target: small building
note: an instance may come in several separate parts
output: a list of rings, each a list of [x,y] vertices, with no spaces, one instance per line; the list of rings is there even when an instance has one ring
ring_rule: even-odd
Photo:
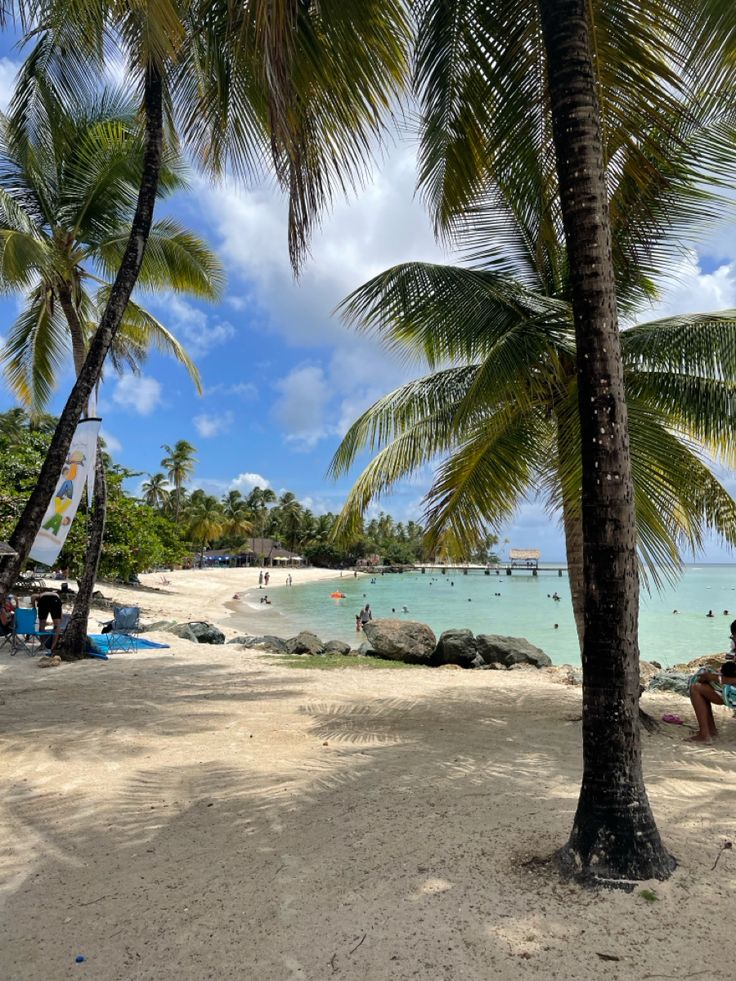
[[[538,566],[541,553],[539,549],[527,549],[511,548],[509,551],[509,562],[512,568],[519,568],[538,569]]]
[[[227,549],[209,549],[204,552],[203,563],[205,567],[226,567],[265,566],[280,566],[301,565],[304,561],[303,557],[284,548],[275,540],[267,538],[255,538],[238,547]],[[199,555],[194,559],[195,565],[199,565]]]

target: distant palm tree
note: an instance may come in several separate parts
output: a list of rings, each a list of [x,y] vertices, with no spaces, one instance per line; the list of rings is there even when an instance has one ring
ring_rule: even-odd
[[[193,541],[201,543],[200,554],[200,565],[203,565],[204,552],[208,543],[218,538],[223,532],[227,525],[227,520],[224,514],[220,503],[216,497],[197,490],[192,495],[188,503],[185,516],[189,533]]]
[[[196,462],[196,448],[186,440],[178,440],[173,447],[167,444],[161,445],[167,455],[162,459],[161,464],[168,471],[168,477],[174,488],[172,494],[175,520],[178,520],[182,501],[182,486],[192,476]]]
[[[228,534],[244,540],[251,533],[253,526],[252,513],[241,493],[237,490],[231,490],[222,500],[222,509],[225,520],[225,530]]]
[[[252,550],[255,556],[255,540],[257,536],[263,539],[266,519],[268,512],[268,506],[276,502],[277,498],[275,492],[269,488],[254,487],[247,497],[247,504],[253,516],[252,545]]]
[[[170,490],[167,479],[165,474],[158,472],[154,474],[149,474],[149,479],[142,484],[143,499],[147,505],[154,507],[163,507],[166,503],[170,495]]]

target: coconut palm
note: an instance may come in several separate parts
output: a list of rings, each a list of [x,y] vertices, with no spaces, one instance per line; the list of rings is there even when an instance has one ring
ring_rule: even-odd
[[[231,490],[222,500],[221,504],[224,517],[226,522],[225,531],[239,540],[243,540],[252,532],[253,526],[252,514],[242,494],[237,490]]]
[[[386,331],[393,344],[415,346],[434,368],[445,359],[454,362],[433,387],[420,380],[371,410],[347,436],[333,467],[338,471],[354,455],[350,444],[388,445],[360,479],[340,526],[347,530],[367,498],[419,464],[450,451],[430,498],[430,535],[439,535],[441,514],[453,512],[456,537],[463,539],[513,503],[534,474],[540,474],[578,509],[583,547],[584,776],[576,819],[563,858],[604,878],[666,877],[674,864],[660,842],[642,780],[636,702],[638,679],[636,529],[616,285],[623,315],[654,294],[653,276],[661,272],[673,243],[660,235],[714,208],[700,186],[732,154],[732,128],[718,42],[699,20],[704,4],[655,4],[656,12],[616,0],[545,0],[496,4],[422,0],[415,7],[418,34],[416,84],[421,119],[420,184],[441,234],[464,244],[481,269],[392,271],[355,299],[353,311]],[[553,457],[542,460],[539,447],[554,450],[540,395],[567,423],[556,475]],[[660,404],[654,418],[640,422],[645,440],[667,429],[671,416]],[[671,324],[678,345],[701,349],[702,334]],[[696,397],[676,417],[682,434],[689,432]],[[708,152],[708,114],[713,113],[714,156]],[[709,483],[712,516],[722,491]],[[694,477],[683,496],[696,508]],[[649,387],[655,389],[658,364],[652,357]],[[710,391],[708,370],[700,389]]]
[[[162,467],[166,468],[169,480],[173,485],[174,489],[170,496],[170,501],[173,497],[173,507],[175,520],[178,520],[182,502],[183,484],[192,476],[196,462],[196,448],[186,440],[178,440],[173,447],[164,443],[161,448],[166,451],[167,455],[161,462]]]
[[[22,70],[11,108],[13,122],[42,119],[40,94],[51,92],[61,106],[102,71],[107,50],[121,50],[132,90],[139,94],[144,129],[143,160],[135,211],[112,286],[85,361],[67,401],[36,485],[9,542],[18,555],[0,571],[0,586],[7,589],[31,547],[61,470],[78,420],[99,377],[138,278],[151,228],[165,148],[174,127],[200,164],[217,173],[227,168],[237,176],[261,175],[270,149],[271,167],[289,197],[289,249],[295,270],[304,254],[311,230],[337,190],[349,188],[362,178],[382,125],[407,75],[409,20],[403,0],[320,0],[319,4],[298,4],[291,0],[254,0],[234,5],[227,0],[169,0],[165,3],[101,5],[85,0],[43,0],[23,7],[34,46]]]
[[[248,495],[246,501],[249,509],[253,516],[252,543],[252,550],[255,555],[255,541],[256,537],[263,538],[269,505],[274,504],[277,500],[275,492],[269,488],[255,487]]]
[[[120,91],[105,89],[67,108],[48,110],[48,126],[41,130],[9,124],[7,117],[0,115],[0,289],[23,296],[23,308],[9,331],[2,358],[6,378],[13,393],[35,412],[45,408],[70,345],[77,374],[82,370],[89,341],[111,289],[128,228],[132,220],[142,164],[142,135],[134,103]],[[149,292],[175,291],[210,300],[218,297],[223,284],[222,265],[200,238],[170,218],[154,223],[138,281],[139,288]],[[199,389],[199,373],[184,348],[165,326],[139,304],[129,301],[109,356],[113,369],[139,368],[149,349],[156,347],[183,362]],[[183,165],[173,152],[166,153],[158,197],[186,188]]]
[[[160,472],[149,474],[149,479],[142,484],[141,488],[144,502],[151,507],[162,508],[168,501],[170,494],[170,487],[166,475]]]
[[[227,525],[227,520],[216,497],[206,494],[200,490],[195,490],[188,503],[185,516],[187,524],[188,533],[194,542],[200,543],[200,565],[203,564],[204,552],[207,544],[218,538],[223,532]]]

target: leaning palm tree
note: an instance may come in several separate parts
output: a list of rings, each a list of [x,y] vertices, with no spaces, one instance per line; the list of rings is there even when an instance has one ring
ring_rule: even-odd
[[[173,500],[174,516],[178,521],[182,498],[182,489],[184,484],[192,476],[196,462],[196,448],[186,440],[178,440],[173,447],[167,444],[163,444],[162,448],[166,451],[167,455],[160,463],[167,470],[168,478],[173,485],[174,489],[170,496]]]
[[[430,498],[430,536],[439,536],[443,514],[454,514],[454,534],[461,540],[510,507],[535,475],[579,516],[583,569],[584,779],[572,834],[562,856],[595,876],[612,880],[669,875],[673,863],[661,843],[643,785],[636,706],[638,580],[635,551],[634,498],[616,292],[624,315],[655,293],[651,275],[662,272],[661,228],[689,223],[701,211],[700,176],[733,156],[733,124],[728,115],[731,85],[723,85],[722,49],[698,20],[702,4],[655,4],[655,10],[600,0],[520,0],[502,5],[448,0],[422,0],[416,6],[418,39],[416,85],[421,111],[420,183],[441,234],[464,241],[480,270],[391,270],[353,298],[353,312],[374,322],[398,345],[414,346],[434,368],[446,358],[453,366],[435,380],[418,381],[370,411],[347,436],[333,467],[338,472],[354,457],[353,446],[388,444],[359,481],[340,525],[348,530],[371,495],[420,463],[449,453]],[[651,393],[657,412],[637,422],[647,442],[674,424],[682,437],[689,433],[697,396],[677,413]],[[704,363],[702,334],[670,324],[678,348],[690,346],[691,362]],[[660,366],[641,332],[643,351],[630,353],[654,391]],[[708,141],[698,106],[702,98],[706,114],[716,108],[714,155],[700,163]],[[699,469],[696,475],[707,484],[712,517],[724,495]],[[697,479],[690,478],[684,498],[695,510]],[[670,179],[685,155],[687,181]],[[653,468],[662,463],[662,447],[650,446]],[[669,216],[671,192],[681,193],[673,218]],[[565,434],[549,433],[557,418],[564,422]],[[701,392],[711,391],[707,367],[701,380]],[[670,137],[674,119],[679,120],[679,140]],[[657,530],[673,538],[676,525]],[[606,182],[614,190],[609,213]],[[677,373],[676,350],[667,365]],[[730,337],[721,351],[730,360]]]
[[[322,0],[316,5],[283,0],[252,0],[234,5],[227,0],[171,0],[165,3],[100,5],[89,0],[44,0],[23,7],[34,47],[23,68],[11,110],[13,122],[36,118],[40,93],[51,91],[61,105],[102,70],[106,51],[117,47],[125,60],[132,91],[139,93],[144,130],[143,162],[134,216],[99,324],[90,342],[87,357],[63,410],[35,488],[9,541],[18,555],[0,571],[0,588],[7,589],[28,553],[52,495],[79,418],[97,382],[139,276],[150,233],[165,147],[173,125],[200,164],[219,174],[228,168],[238,176],[262,175],[270,151],[270,167],[289,196],[289,250],[295,270],[304,255],[311,230],[336,192],[349,188],[362,178],[383,124],[407,75],[409,19],[403,0]]]
[[[77,374],[82,371],[90,337],[108,297],[134,211],[143,154],[142,134],[134,103],[120,91],[104,89],[65,108],[52,103],[45,107],[46,126],[11,124],[0,114],[0,289],[22,296],[23,308],[10,329],[1,357],[6,379],[13,393],[35,412],[45,409],[69,345]],[[223,284],[222,265],[199,237],[169,218],[153,224],[137,285],[145,292],[175,291],[210,300],[217,299]],[[128,365],[137,371],[152,346],[183,362],[199,389],[199,374],[189,355],[171,332],[140,304],[130,300],[110,351],[110,363],[117,371]],[[173,151],[168,151],[163,165],[158,198],[187,187],[183,164]]]
[[[168,500],[170,495],[170,489],[166,475],[160,472],[149,474],[149,478],[141,486],[142,496],[145,503],[150,506],[156,508],[162,508]]]
[[[104,89],[63,108],[51,99],[37,107],[45,125],[25,120],[12,124],[0,115],[0,289],[21,294],[24,306],[10,329],[1,359],[8,384],[17,397],[36,414],[45,408],[69,346],[77,375],[82,371],[91,335],[111,289],[111,282],[133,214],[142,164],[142,134],[134,104],[119,91]],[[166,220],[154,224],[138,283],[144,291],[172,290],[207,299],[216,299],[222,285],[222,269],[218,260],[198,237],[175,222]],[[185,365],[199,390],[198,371],[179,341],[140,304],[130,300],[110,352],[110,364],[118,373],[127,365],[137,372],[152,346],[169,353]],[[105,471],[101,460],[95,475],[96,501],[85,565],[61,653],[83,652],[90,604],[102,547],[106,509]],[[166,153],[158,195],[186,188],[183,167],[175,152]]]

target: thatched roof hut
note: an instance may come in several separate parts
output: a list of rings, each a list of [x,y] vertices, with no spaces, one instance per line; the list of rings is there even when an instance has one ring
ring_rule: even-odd
[[[511,548],[509,551],[509,559],[512,565],[523,565],[527,567],[537,567],[541,553],[539,549],[527,549]]]

